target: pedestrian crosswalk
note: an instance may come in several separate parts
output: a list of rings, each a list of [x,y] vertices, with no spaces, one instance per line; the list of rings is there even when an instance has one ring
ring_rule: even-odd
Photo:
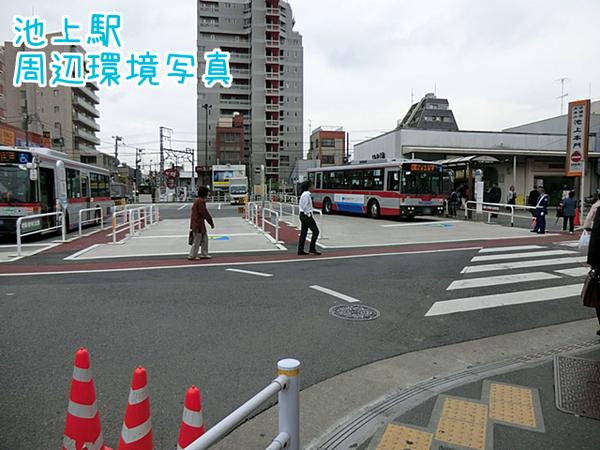
[[[437,300],[427,312],[425,316],[438,316],[499,307],[556,300],[580,296],[583,285],[583,278],[589,270],[585,263],[587,258],[584,254],[573,248],[568,249],[539,245],[522,245],[481,249],[461,271],[461,278],[454,281],[446,288],[450,298]]]

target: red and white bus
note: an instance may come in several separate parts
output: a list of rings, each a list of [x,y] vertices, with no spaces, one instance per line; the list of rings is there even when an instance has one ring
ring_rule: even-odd
[[[392,160],[351,164],[342,166],[308,169],[308,175],[313,184],[313,195],[315,207],[320,207],[325,214],[335,211],[366,214],[371,217],[390,216],[410,218],[426,215],[442,215],[445,210],[444,201],[447,196],[444,170],[440,163],[417,160]]]
[[[79,209],[101,207],[106,218],[112,214],[114,204],[110,192],[110,175],[107,170],[68,159],[63,153],[44,148],[6,147],[0,145],[0,236],[14,236],[16,232],[16,222],[19,217],[36,214],[59,211],[62,207],[66,212],[67,230],[76,229],[79,223]],[[23,222],[23,232],[30,232],[54,226],[56,219],[52,216]],[[89,211],[82,213],[83,222],[100,216],[100,211]]]

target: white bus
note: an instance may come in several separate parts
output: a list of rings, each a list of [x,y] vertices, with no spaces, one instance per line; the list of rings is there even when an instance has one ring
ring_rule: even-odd
[[[444,201],[448,194],[444,180],[446,176],[440,163],[417,160],[402,160],[380,161],[376,160],[372,162],[357,163],[341,166],[308,169],[308,175],[313,184],[313,195],[315,207],[322,208],[323,213],[328,214],[334,211],[365,214],[371,217],[390,216],[410,218],[426,215],[442,215],[445,210]]]
[[[112,214],[114,204],[110,192],[110,175],[107,170],[68,159],[65,154],[53,150],[42,148],[10,147],[0,146],[0,236],[14,236],[16,232],[16,222],[19,217],[36,214],[60,211],[62,207],[66,212],[66,224],[68,230],[76,229],[79,224],[79,209],[101,207],[106,218]],[[56,224],[55,216],[23,222],[23,231],[29,232],[50,227]],[[100,211],[89,211],[82,214],[83,222],[100,216]]]

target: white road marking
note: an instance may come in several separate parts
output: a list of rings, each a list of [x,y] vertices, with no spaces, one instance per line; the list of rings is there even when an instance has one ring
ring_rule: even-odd
[[[484,248],[479,251],[479,253],[487,253],[507,251],[529,250],[545,248],[547,247],[536,245],[524,245],[522,246],[516,246],[500,247]]]
[[[176,209],[179,211],[180,211],[187,207],[188,206],[190,205],[188,204],[184,204],[184,205]]]
[[[102,244],[95,244],[91,246],[90,246],[64,258],[64,260],[74,260],[78,258],[81,255],[92,250],[92,249],[96,248]]]
[[[524,282],[560,278],[559,276],[544,272],[533,272],[529,273],[526,273],[477,278],[453,281],[447,289],[448,290],[453,290],[479,287],[483,287],[501,285]]]
[[[471,297],[445,301],[436,302],[429,310],[425,316],[435,316],[484,309],[513,305],[554,300],[559,299],[563,299],[580,295],[583,284],[575,284],[571,285],[515,292],[491,295]]]
[[[360,300],[354,298],[339,292],[326,288],[316,285],[310,285],[309,288],[325,293],[351,303],[358,302],[360,302]]]
[[[317,258],[288,259],[264,261],[248,261],[229,263],[187,264],[177,264],[169,266],[165,266],[151,267],[143,266],[124,268],[75,270],[61,271],[36,272],[14,273],[0,273],[0,277],[16,277],[31,276],[50,275],[73,274],[105,273],[118,272],[130,272],[141,271],[164,270],[209,268],[227,266],[237,266],[278,264],[289,263],[311,263],[325,261],[364,258],[370,258],[388,256],[396,256],[420,254],[431,253],[468,251],[478,250],[482,247],[469,247],[465,248],[403,252],[381,253],[358,255],[337,256],[329,257],[324,256]]]
[[[273,275],[274,274],[270,274],[246,270],[229,268],[225,270],[227,271],[241,273],[264,277],[272,277]]]
[[[221,203],[219,203],[218,206],[218,210],[221,210]]]
[[[447,221],[432,221],[428,222],[412,223],[407,223],[391,224],[381,225],[381,227],[398,227],[419,226],[431,225],[440,224],[444,224],[462,222],[458,220],[449,220]]]
[[[570,250],[547,250],[545,251],[531,252],[515,253],[503,254],[499,255],[493,254],[495,255],[476,256],[472,258],[471,262],[488,261],[514,259],[528,258],[550,256],[567,255],[571,255],[577,253],[577,252]]]
[[[574,277],[578,277],[587,275],[590,269],[587,267],[576,267],[576,268],[557,270],[554,271],[557,273]]]
[[[556,234],[545,233],[544,235],[536,234],[532,236],[513,236],[478,238],[452,239],[446,240],[424,241],[400,242],[392,242],[373,244],[357,244],[321,246],[324,248],[331,248],[335,249],[352,248],[380,247],[397,246],[424,244],[453,243],[476,241],[505,240],[530,239],[535,238],[541,238],[551,236],[556,236]]]
[[[462,269],[461,273],[473,273],[490,271],[507,270],[526,268],[559,265],[577,264],[586,261],[588,257],[582,256],[584,257],[570,257],[549,259],[543,260],[510,262],[494,264],[487,264],[475,266],[467,266]]]

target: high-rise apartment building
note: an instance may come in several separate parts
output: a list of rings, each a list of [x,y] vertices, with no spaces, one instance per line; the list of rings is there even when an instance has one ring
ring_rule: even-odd
[[[97,108],[99,101],[97,85],[89,82],[83,87],[49,86],[41,87],[36,84],[25,83],[18,87],[13,86],[13,80],[17,53],[23,48],[15,48],[11,42],[5,42],[4,49],[5,70],[3,75],[4,79],[5,101],[7,122],[34,133],[52,138],[53,148],[65,152],[70,158],[93,164],[100,163],[96,146],[101,143],[95,133],[101,129],[97,122],[100,114]],[[47,35],[48,45],[42,49],[46,55],[47,73],[50,74],[51,53],[55,51],[62,52],[86,52],[81,46],[69,45],[56,45],[49,43],[52,36],[61,36],[60,32]]]
[[[293,29],[294,21],[290,4],[281,0],[236,0],[222,1],[198,0],[198,103],[197,126],[198,164],[210,166],[218,163],[216,148],[216,130],[219,119],[223,117],[232,117],[237,111],[244,116],[244,162],[250,166],[250,173],[264,164],[266,177],[274,181],[287,182],[296,160],[303,158],[303,51],[301,35]],[[204,53],[217,48],[231,53],[230,65],[234,83],[229,89],[217,85],[207,89],[200,79],[205,70]]]

